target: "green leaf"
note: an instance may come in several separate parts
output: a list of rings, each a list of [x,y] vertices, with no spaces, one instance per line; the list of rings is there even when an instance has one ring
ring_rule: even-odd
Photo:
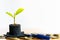
[[[14,15],[16,16],[17,15],[20,13],[24,10],[23,8],[19,8]]]
[[[14,16],[9,12],[6,12],[6,14],[7,14],[12,17]]]

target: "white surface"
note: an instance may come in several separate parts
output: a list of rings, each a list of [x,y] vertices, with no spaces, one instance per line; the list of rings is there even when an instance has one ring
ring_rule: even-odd
[[[1,40],[7,40],[5,39],[0,39]]]
[[[9,12],[14,13],[16,10],[17,9],[20,7],[23,7],[25,9],[24,12],[23,12],[19,15],[17,16],[16,21],[17,23],[21,24],[22,30],[23,31],[25,31],[27,33],[32,33],[30,32],[37,33],[60,33],[59,29],[60,31],[60,0],[0,0],[0,35],[5,34],[8,30],[9,26],[8,28],[9,24],[13,23],[13,19],[4,13],[7,11],[11,11]]]

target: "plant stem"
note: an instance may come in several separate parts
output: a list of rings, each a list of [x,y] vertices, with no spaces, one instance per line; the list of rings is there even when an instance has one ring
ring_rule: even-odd
[[[14,17],[14,26],[16,24],[15,21],[15,14]]]
[[[14,26],[15,24],[15,16],[14,18]]]

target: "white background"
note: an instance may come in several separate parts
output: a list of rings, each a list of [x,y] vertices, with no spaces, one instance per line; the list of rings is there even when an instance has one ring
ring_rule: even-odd
[[[21,7],[24,8],[24,11],[16,17],[16,23],[21,24],[22,31],[24,31],[26,33],[60,33],[60,0],[0,0],[0,35],[4,34],[9,31],[9,24],[12,24],[13,23],[13,19],[5,13],[8,11],[11,12],[13,14],[17,9]]]

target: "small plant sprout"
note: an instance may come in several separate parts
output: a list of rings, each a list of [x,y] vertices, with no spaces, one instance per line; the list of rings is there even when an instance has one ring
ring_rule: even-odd
[[[10,16],[14,19],[14,26],[16,24],[15,21],[17,15],[21,13],[24,9],[23,8],[19,8],[14,14],[13,16],[12,13],[8,12],[5,13],[8,14]]]

